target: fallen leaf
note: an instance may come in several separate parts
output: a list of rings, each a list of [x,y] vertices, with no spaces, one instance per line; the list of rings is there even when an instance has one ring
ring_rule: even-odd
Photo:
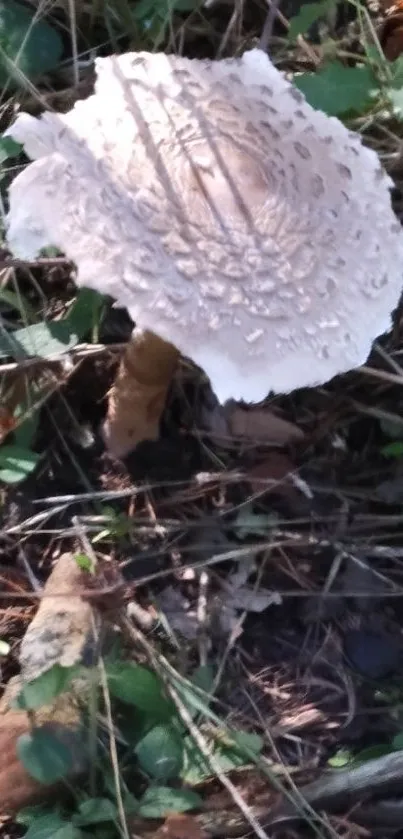
[[[257,443],[284,445],[301,442],[304,438],[304,433],[297,425],[281,418],[268,409],[263,409],[252,408],[248,409],[240,407],[234,401],[229,401],[225,407],[230,434],[234,437]]]
[[[403,10],[397,8],[400,3],[396,3],[394,7],[395,11],[390,13],[386,19],[380,33],[380,43],[383,50],[384,54],[388,61],[393,62],[403,53]]]
[[[290,458],[286,455],[277,451],[272,451],[260,462],[248,470],[247,477],[253,493],[274,491],[277,495],[298,496],[298,493],[294,485],[290,482],[289,475],[295,470],[295,466]]]
[[[166,818],[164,823],[156,832],[153,839],[204,839],[208,835],[202,828],[194,816],[186,813],[181,814],[177,813],[172,813]]]
[[[175,587],[169,586],[155,597],[157,605],[166,618],[169,625],[175,632],[179,632],[183,637],[193,641],[197,636],[199,631],[199,624],[196,610],[184,596]]]

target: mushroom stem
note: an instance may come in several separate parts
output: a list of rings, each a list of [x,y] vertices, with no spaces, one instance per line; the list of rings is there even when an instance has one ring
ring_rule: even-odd
[[[123,355],[115,381],[109,393],[107,416],[103,429],[103,434],[108,449],[115,457],[126,457],[141,441],[158,439],[160,422],[167,395],[179,358],[179,352],[172,344],[165,341],[151,331],[135,329]]]

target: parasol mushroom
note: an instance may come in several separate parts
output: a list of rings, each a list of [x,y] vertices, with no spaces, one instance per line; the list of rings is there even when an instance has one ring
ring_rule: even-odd
[[[374,339],[390,327],[391,315],[400,298],[403,270],[403,232],[390,204],[390,177],[383,171],[377,156],[338,120],[313,109],[261,49],[251,49],[238,58],[219,60],[194,60],[161,54],[133,53],[96,59],[96,92],[65,115],[45,113],[38,119],[21,114],[7,133],[24,144],[27,155],[34,160],[11,184],[7,234],[11,249],[22,258],[33,258],[44,245],[55,244],[77,264],[77,283],[108,294],[127,310],[139,329],[128,349],[110,397],[106,433],[109,449],[122,457],[143,437],[156,436],[163,403],[180,351],[204,369],[220,402],[233,398],[257,403],[271,391],[284,394],[300,387],[320,384],[365,362]]]

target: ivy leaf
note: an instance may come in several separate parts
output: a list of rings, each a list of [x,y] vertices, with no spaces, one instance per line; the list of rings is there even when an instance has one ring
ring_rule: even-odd
[[[63,42],[57,31],[44,20],[39,18],[38,14],[27,6],[14,0],[0,0],[0,85],[4,86],[10,79],[13,87],[18,86],[21,79],[21,74],[31,80],[35,79],[48,72],[58,65],[63,52]]]
[[[38,817],[32,822],[24,836],[24,839],[80,839],[82,833],[76,829],[73,825],[67,822],[56,813],[49,813]]]
[[[91,825],[109,821],[115,821],[118,816],[117,809],[113,802],[106,798],[92,798],[81,802],[79,805],[79,811],[74,817],[74,824],[81,826]]]
[[[367,66],[346,67],[337,61],[326,64],[321,70],[314,73],[306,73],[295,75],[293,80],[294,84],[305,96],[311,106],[322,111],[331,116],[337,116],[350,112],[361,113],[368,109],[379,90],[379,86],[371,68]]]
[[[47,728],[43,727],[21,735],[17,741],[16,750],[19,759],[29,774],[40,783],[47,785],[51,784],[65,777],[72,768],[73,760],[70,750],[52,731]]]
[[[49,358],[58,356],[74,348],[92,328],[96,319],[99,315],[105,297],[90,289],[81,289],[78,294],[76,300],[67,316],[62,320],[54,322],[41,322],[21,328],[9,333],[2,329],[0,336],[0,357],[12,356],[18,360],[27,357]]]
[[[327,14],[335,5],[336,0],[321,0],[321,2],[309,3],[302,6],[298,14],[290,19],[290,24],[287,36],[289,40],[294,40],[300,35],[304,35],[317,20],[324,18]]]
[[[109,690],[112,695],[124,702],[133,705],[150,716],[161,721],[168,721],[175,711],[173,703],[164,696],[161,682],[153,672],[142,666],[129,663],[118,662],[109,667],[107,673]]]
[[[139,741],[135,749],[135,752],[141,768],[150,776],[160,782],[168,781],[179,776],[182,769],[184,752],[183,747],[183,743],[177,731],[170,725],[157,725],[147,732],[143,738]]]
[[[163,818],[172,813],[180,813],[200,808],[202,804],[201,796],[190,790],[182,789],[174,789],[167,787],[150,787],[144,794],[139,804],[138,814],[146,818],[156,819]]]
[[[4,445],[0,447],[0,481],[10,484],[18,483],[26,478],[35,468],[40,459],[40,455],[28,449],[15,445]]]
[[[74,674],[75,668],[68,668],[57,664],[55,665],[32,681],[26,683],[12,703],[12,706],[24,710],[34,710],[48,704],[61,693],[63,692],[71,681]]]

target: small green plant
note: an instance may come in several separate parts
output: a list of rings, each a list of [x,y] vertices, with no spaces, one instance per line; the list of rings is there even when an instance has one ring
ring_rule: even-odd
[[[14,87],[26,84],[26,80],[33,81],[48,72],[54,69],[60,61],[63,51],[63,42],[57,30],[46,21],[41,18],[37,10],[15,0],[0,0],[0,85]]]
[[[113,657],[105,662],[107,681],[119,743],[119,763],[124,773],[119,781],[126,813],[152,819],[162,818],[173,812],[180,813],[200,808],[202,802],[199,794],[191,787],[212,775],[210,767],[185,727],[172,700],[167,697],[162,680],[147,667]],[[101,752],[97,774],[97,792],[82,791],[73,810],[53,804],[50,811],[44,807],[28,808],[19,814],[18,821],[27,827],[26,839],[85,839],[85,828],[91,826],[98,839],[117,839],[119,818],[118,807],[114,800],[115,788],[114,770],[108,760],[106,747]],[[192,718],[207,716],[210,721],[210,747],[223,772],[228,772],[252,760],[258,760],[263,745],[261,738],[248,732],[227,730],[211,709],[209,694],[203,700],[204,688],[211,689],[215,674],[210,667],[197,668],[190,680],[179,680],[183,687],[182,698]],[[50,784],[70,776],[75,760],[74,746],[50,726],[37,727],[33,724],[31,731],[21,736],[17,744],[18,756],[29,774],[42,784]],[[34,724],[36,711],[70,689],[74,679],[79,677],[81,685],[86,676],[99,693],[98,704],[102,702],[101,680],[97,678],[98,669],[66,668],[56,665],[31,682],[24,684],[13,705],[29,711]],[[134,795],[128,785],[131,777],[131,785],[140,789],[140,795]],[[80,734],[79,747],[82,753],[83,740]]]
[[[81,289],[67,315],[57,322],[40,321],[10,332],[0,327],[0,358],[12,357],[17,361],[30,357],[47,358],[61,357],[65,352],[73,349],[88,334],[97,337],[104,306],[104,297],[91,289]],[[40,455],[33,450],[33,446],[38,417],[37,413],[46,398],[34,382],[27,389],[27,396],[25,402],[18,405],[14,412],[15,427],[14,432],[14,442],[0,445],[0,480],[7,484],[16,484],[27,478],[34,470],[40,460]]]
[[[403,56],[392,62],[387,61],[380,48],[366,8],[357,0],[350,0],[351,5],[355,6],[358,20],[361,25],[364,55],[357,55],[355,66],[348,66],[338,58],[325,60],[316,72],[300,73],[294,75],[294,84],[306,96],[307,100],[313,107],[321,110],[331,116],[351,118],[367,114],[372,120],[377,115],[384,117],[385,113],[403,120]],[[291,19],[288,38],[291,43],[299,36],[305,34],[312,24],[325,17],[336,5],[335,0],[324,0],[324,2],[311,3],[303,6],[298,15]],[[328,49],[329,54],[338,55],[337,45],[332,42]]]

